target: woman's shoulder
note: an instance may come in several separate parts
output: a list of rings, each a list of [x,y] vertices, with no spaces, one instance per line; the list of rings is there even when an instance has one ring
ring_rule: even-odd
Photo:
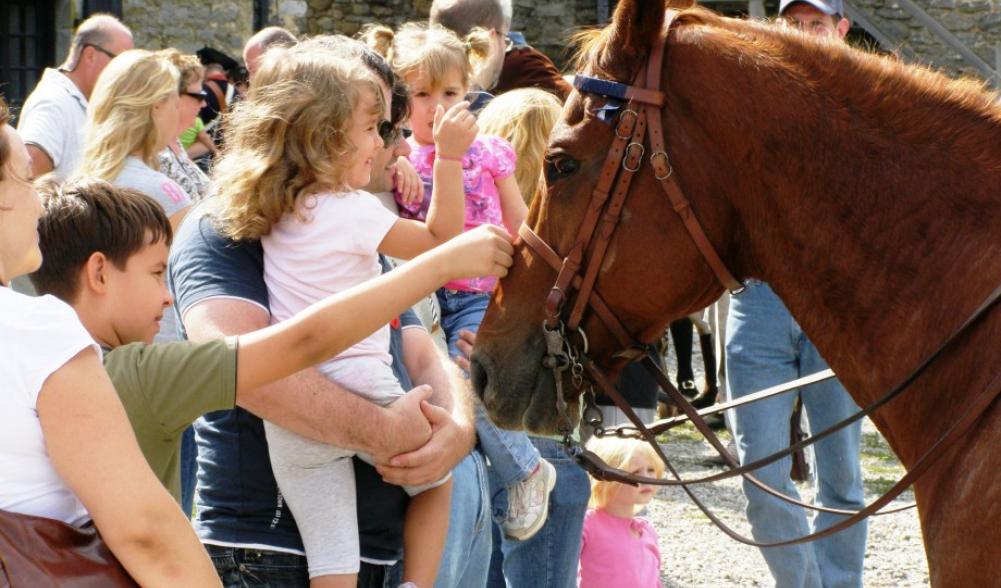
[[[75,311],[66,303],[50,295],[33,297],[17,293],[5,288],[0,288],[0,330],[4,335],[0,340],[0,371],[10,377],[9,381],[18,382],[17,388],[25,394],[25,401],[33,404],[45,379],[67,361],[87,347],[96,347],[94,341],[81,323]]]
[[[126,160],[125,166],[113,183],[117,186],[136,190],[154,199],[163,206],[168,216],[191,204],[190,197],[179,184],[160,171],[154,170],[137,157],[129,156]]]
[[[16,331],[29,329],[35,331],[47,328],[58,328],[65,325],[82,327],[73,308],[63,301],[51,295],[37,296],[31,296],[22,294],[5,287],[0,287],[0,324],[3,324],[5,335]]]

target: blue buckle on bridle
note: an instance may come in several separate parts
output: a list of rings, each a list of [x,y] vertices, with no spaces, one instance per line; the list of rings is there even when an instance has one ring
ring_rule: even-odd
[[[604,96],[607,100],[606,104],[592,111],[598,119],[607,124],[611,124],[628,99],[626,95],[629,86],[618,82],[576,74],[573,84],[580,92]]]

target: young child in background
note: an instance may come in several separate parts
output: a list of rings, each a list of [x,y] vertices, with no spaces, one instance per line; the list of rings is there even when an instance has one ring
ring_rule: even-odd
[[[388,120],[389,92],[366,67],[345,58],[319,38],[288,48],[272,49],[264,56],[251,96],[233,112],[228,124],[227,149],[218,165],[219,197],[228,200],[224,217],[227,236],[236,239],[260,238],[264,251],[264,271],[273,323],[288,319],[312,302],[381,275],[380,253],[408,259],[461,234],[464,209],[459,160],[477,133],[476,122],[461,101],[447,109],[439,106],[433,114],[431,137],[444,156],[434,167],[435,184],[426,223],[397,218],[362,188],[370,182],[374,155],[385,146],[392,130]],[[319,443],[265,421],[269,452],[278,486],[296,517],[306,553],[311,587],[355,586],[360,565],[351,449]],[[427,486],[403,488],[412,496],[404,524],[404,581],[422,588],[433,586],[447,531],[451,486],[448,476]],[[333,381],[383,406],[405,394],[392,370],[389,326],[385,325],[370,336],[317,368]],[[431,400],[443,405],[440,390]]]
[[[517,157],[514,175],[526,205],[530,205],[533,198],[543,187],[543,165],[550,134],[562,111],[562,103],[552,93],[536,88],[524,88],[506,92],[490,101],[477,117],[482,134],[495,135],[511,142]]]
[[[642,484],[638,486],[592,479],[591,499],[584,521],[579,573],[579,588],[606,588],[610,586],[629,586],[635,588],[663,588],[660,579],[660,555],[656,531],[647,519],[635,516],[656,494],[656,486]],[[662,477],[664,470],[663,465],[652,448],[645,441],[611,437],[595,438],[587,442],[587,448],[611,466],[633,474],[654,478]]]
[[[391,67],[406,81],[412,100],[410,121],[412,153],[408,157],[425,184],[425,196],[411,201],[396,195],[401,217],[419,220],[429,219],[430,203],[428,196],[438,186],[431,172],[442,160],[449,161],[453,154],[442,152],[435,144],[433,132],[434,113],[441,108],[449,108],[465,99],[478,66],[486,62],[493,45],[487,31],[475,29],[463,40],[444,27],[408,22],[396,32],[381,26],[369,28],[363,35],[370,46],[386,55]],[[556,469],[543,459],[526,434],[500,430],[490,421],[482,407],[476,406],[476,427],[480,446],[490,462],[492,497],[507,489],[507,517],[500,525],[509,539],[524,540],[530,538],[543,526],[548,515],[549,495],[555,485]],[[502,138],[480,134],[465,152],[453,160],[462,170],[462,189],[465,194],[465,231],[484,224],[503,226],[515,235],[528,212],[514,175],[516,156],[512,146]],[[461,355],[457,345],[461,330],[476,332],[487,308],[496,278],[483,277],[450,282],[436,292],[449,355],[454,358]]]

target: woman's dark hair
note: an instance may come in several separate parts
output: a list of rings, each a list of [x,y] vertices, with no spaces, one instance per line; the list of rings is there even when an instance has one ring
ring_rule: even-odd
[[[368,47],[364,47],[360,55],[362,62],[385,83],[391,92],[390,121],[395,127],[410,116],[410,105],[409,94],[406,85],[400,77],[395,74],[383,57]]]

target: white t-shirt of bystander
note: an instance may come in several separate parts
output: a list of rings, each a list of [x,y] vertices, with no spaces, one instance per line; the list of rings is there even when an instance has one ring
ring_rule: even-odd
[[[46,68],[41,79],[27,99],[19,115],[17,129],[24,142],[37,147],[46,153],[52,161],[54,168],[53,172],[60,181],[69,177],[78,166],[82,158],[86,132],[87,108],[87,99],[69,77],[56,69]]]
[[[74,310],[68,305],[52,296],[29,297],[0,286],[0,371],[5,382],[0,388],[0,510],[51,518],[76,526],[84,525],[90,518],[85,508],[54,468],[48,454],[36,406],[39,393],[48,377],[85,348],[93,346],[100,354],[100,349],[81,324]]]

